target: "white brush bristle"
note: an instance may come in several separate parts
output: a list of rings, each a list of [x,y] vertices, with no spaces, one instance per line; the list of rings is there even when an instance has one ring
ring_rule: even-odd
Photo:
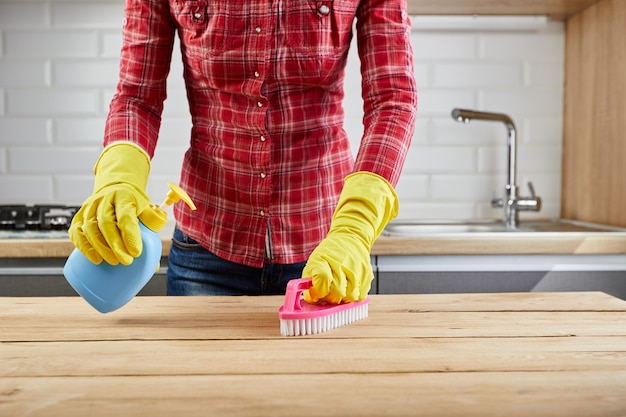
[[[282,336],[300,336],[314,334],[324,332],[362,319],[368,317],[368,304],[366,303],[349,309],[317,318],[297,320],[286,320],[280,319],[280,331]]]

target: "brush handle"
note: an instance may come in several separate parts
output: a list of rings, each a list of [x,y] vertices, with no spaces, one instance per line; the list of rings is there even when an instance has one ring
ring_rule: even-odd
[[[301,296],[302,292],[310,288],[312,284],[312,278],[300,278],[298,279],[294,279],[289,281],[287,285],[284,304],[283,307],[283,311],[288,312],[295,312],[302,311]]]

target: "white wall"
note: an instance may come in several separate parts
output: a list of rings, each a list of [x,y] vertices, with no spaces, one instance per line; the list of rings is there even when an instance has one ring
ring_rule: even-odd
[[[557,217],[560,209],[561,138],[564,46],[564,29],[560,22],[528,29],[523,19],[475,20],[466,18],[459,24],[436,18],[415,21],[412,36],[419,93],[419,114],[413,142],[397,191],[401,199],[401,218],[474,218],[500,216],[501,210],[491,208],[489,203],[494,194],[502,195],[506,178],[506,128],[499,123],[475,122],[465,125],[453,121],[449,114],[455,106],[507,113],[515,120],[518,132],[518,178],[523,196],[528,194],[527,181],[532,180],[544,203],[540,217]],[[101,149],[102,132],[109,102],[115,89],[121,40],[122,0],[61,1],[57,0],[0,0],[0,203],[80,203],[91,191],[93,166]],[[190,126],[179,55],[175,50],[159,145],[153,163],[148,192],[156,201],[162,199],[165,181],[176,181]],[[356,151],[362,130],[358,58],[353,54],[349,64],[346,91],[346,126]]]

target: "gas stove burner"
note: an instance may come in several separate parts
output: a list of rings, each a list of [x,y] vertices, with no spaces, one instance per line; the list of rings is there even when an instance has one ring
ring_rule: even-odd
[[[79,207],[73,206],[51,205],[0,205],[0,230],[21,231],[36,231],[65,230],[69,229],[73,217]]]
[[[53,207],[48,210],[43,212],[42,220],[43,222],[43,229],[65,230],[69,229],[72,219],[74,215],[78,208],[77,207],[67,208],[69,207],[59,208]]]

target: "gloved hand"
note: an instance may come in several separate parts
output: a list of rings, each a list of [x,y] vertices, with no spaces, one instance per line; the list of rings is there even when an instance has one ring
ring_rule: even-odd
[[[73,218],[69,231],[70,238],[74,244],[92,263],[99,264],[103,260],[112,265],[122,264],[128,265],[142,253],[142,243],[138,219],[138,215],[151,204],[145,192],[150,166],[149,156],[137,145],[125,143],[118,143],[106,147],[100,156],[94,170],[95,175],[94,192],[83,204]]]
[[[371,247],[389,221],[396,217],[398,212],[398,198],[393,188],[384,178],[369,172],[357,172],[346,177],[341,195],[332,219],[330,229],[326,237],[311,254],[301,276],[312,278],[312,287],[304,295],[305,300],[312,303],[322,301],[335,304],[365,299],[370,289],[373,275],[370,259]]]

